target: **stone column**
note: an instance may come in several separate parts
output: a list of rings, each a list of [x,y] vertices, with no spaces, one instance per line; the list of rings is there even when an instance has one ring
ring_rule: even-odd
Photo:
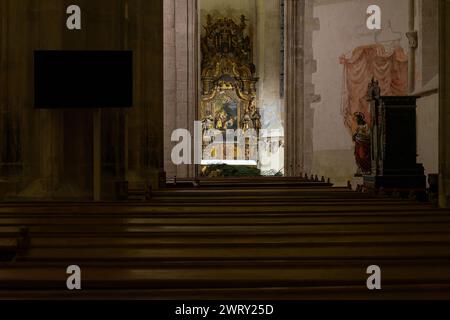
[[[0,133],[3,138],[4,134],[4,123],[3,114],[5,113],[8,103],[8,49],[7,51],[9,35],[8,30],[8,9],[9,1],[0,1],[0,115]],[[4,139],[1,139],[2,143],[0,146],[0,163],[4,163],[3,151],[2,153]],[[5,190],[7,186],[2,186],[1,191]],[[3,171],[0,176],[4,175]],[[3,181],[0,182],[3,184]]]
[[[164,166],[168,177],[195,177],[195,165],[185,165],[175,166],[171,160],[171,154],[172,148],[175,144],[171,142],[171,134],[176,129],[188,129],[193,137],[194,129],[194,121],[198,119],[198,70],[199,66],[197,45],[198,41],[198,17],[197,0],[164,0]]]
[[[22,146],[25,168],[23,188],[20,192],[19,197],[29,198],[50,199],[54,198],[62,170],[62,113],[58,110],[40,110],[34,109],[32,88],[33,84],[33,58],[32,54],[34,50],[60,50],[62,45],[62,26],[64,26],[65,10],[59,1],[28,1],[28,3],[12,1],[21,5],[24,15],[20,17],[15,16],[15,20],[19,23],[26,23],[27,27],[23,34],[18,34],[17,39],[24,39],[22,44],[16,43],[14,47],[21,47],[23,51],[16,55],[25,69],[15,71],[14,78],[19,78],[20,82],[19,86],[12,86],[8,94],[14,96],[18,92],[24,97],[22,102],[13,107],[24,114],[21,120],[22,132]],[[48,19],[50,15],[54,19]]]
[[[314,94],[314,87],[312,83],[312,73],[316,72],[316,63],[313,58],[312,45],[312,32],[318,28],[318,22],[313,17],[313,1],[309,0],[304,1],[286,0],[285,6],[286,26],[285,24],[286,34],[285,62],[286,68],[285,73],[286,77],[285,94],[285,104],[286,108],[285,121],[285,176],[299,176],[305,173],[310,173],[312,166],[313,143],[312,138],[313,118],[313,111],[311,108],[311,102],[317,102],[320,97]]]
[[[304,112],[305,116],[303,124],[304,136],[303,158],[304,158],[303,172],[311,174],[320,174],[320,172],[312,172],[313,162],[313,136],[314,114],[314,109],[311,107],[312,103],[317,103],[321,101],[321,96],[316,94],[313,82],[313,74],[317,72],[317,62],[314,58],[313,45],[313,32],[320,29],[320,22],[318,18],[314,18],[313,14],[314,4],[315,0],[305,0],[305,8],[304,17],[305,21],[304,28],[304,41],[303,45],[304,49]]]
[[[286,152],[285,159],[285,176],[297,176],[302,173],[304,164],[303,152],[304,144],[304,133],[303,129],[304,115],[304,80],[303,76],[304,72],[304,49],[303,45],[304,39],[304,17],[305,1],[287,0],[285,3],[285,14],[286,46],[285,63],[286,67],[285,74],[285,101],[286,105],[285,126],[285,148]]]
[[[450,35],[450,0],[440,0],[439,4],[440,56],[440,86],[439,129],[439,203],[441,207],[448,207],[450,198],[450,126],[448,125],[450,122],[450,63],[449,59],[450,53],[450,43],[449,39]]]
[[[8,99],[8,44],[9,40],[8,23],[8,9],[9,1],[0,1],[0,164],[2,168],[7,160],[5,156],[5,119],[4,115],[6,114],[9,102]],[[0,173],[0,200],[9,192],[10,188],[6,171],[2,169]]]
[[[415,80],[416,62],[416,50],[418,46],[418,36],[417,32],[415,28],[415,0],[409,0],[409,30],[407,34],[407,37],[409,41],[409,55],[408,64],[409,62],[408,69],[408,87],[409,93],[413,93],[415,90],[415,84],[416,78]]]

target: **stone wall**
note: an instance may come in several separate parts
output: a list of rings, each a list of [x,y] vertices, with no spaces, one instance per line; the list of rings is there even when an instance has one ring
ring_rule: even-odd
[[[418,47],[416,51],[416,91],[412,94],[420,96],[417,102],[417,131],[418,161],[424,164],[426,174],[436,174],[439,170],[438,166],[439,160],[439,89],[439,40],[438,15],[438,0],[420,0],[416,2],[416,13],[415,24],[418,31]]]
[[[311,105],[314,111],[313,144],[314,160],[313,173],[329,177],[338,185],[345,185],[347,181],[351,180],[356,171],[356,165],[353,157],[354,149],[351,135],[345,127],[341,113],[341,95],[343,87],[343,67],[339,62],[339,57],[344,54],[349,53],[358,46],[375,44],[374,31],[367,30],[366,23],[366,11],[369,5],[374,3],[369,0],[344,0],[340,1],[322,0],[315,0],[314,17],[319,20],[320,29],[314,32],[313,39],[313,50],[314,58],[317,62],[317,72],[313,74],[312,82],[315,86],[315,91],[321,96],[321,100]],[[382,26],[383,30],[378,40],[388,42],[395,37],[387,27],[390,20],[393,31],[402,33],[401,45],[408,53],[408,43],[405,34],[408,30],[408,0],[381,0],[376,2],[382,9]]]

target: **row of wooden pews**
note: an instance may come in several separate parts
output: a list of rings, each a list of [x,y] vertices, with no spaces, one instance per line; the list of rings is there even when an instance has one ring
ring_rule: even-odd
[[[220,184],[178,186],[152,192],[151,200],[144,202],[86,203],[4,203],[0,207],[0,298],[59,298],[66,299],[89,298],[206,299],[430,299],[450,298],[450,211],[437,209],[430,204],[353,192],[345,188],[334,188],[321,182],[316,185],[309,183],[267,183],[249,187],[248,182],[227,187]],[[66,288],[66,267],[77,264],[82,269],[82,291],[71,291]],[[366,289],[367,269],[371,265],[379,265],[382,271],[382,290],[374,291]]]

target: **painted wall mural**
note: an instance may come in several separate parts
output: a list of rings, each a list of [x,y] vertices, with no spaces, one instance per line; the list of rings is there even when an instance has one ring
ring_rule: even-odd
[[[362,46],[357,48],[348,56],[344,55],[340,57],[340,62],[344,67],[344,73],[342,97],[342,111],[344,123],[348,130],[353,135],[358,127],[358,123],[355,116],[357,113],[367,121],[370,121],[369,105],[366,98],[368,86],[372,79],[378,80],[381,90],[381,95],[386,96],[402,96],[407,94],[408,58],[402,47],[397,44],[386,46],[382,44],[373,44],[375,45]]]

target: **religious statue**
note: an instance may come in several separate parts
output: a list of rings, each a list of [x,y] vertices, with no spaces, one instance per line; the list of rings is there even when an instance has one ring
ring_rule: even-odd
[[[373,77],[371,81],[368,85],[368,91],[366,96],[366,100],[369,101],[373,100],[377,100],[380,98],[381,94],[381,89],[379,85],[379,81],[374,79]]]
[[[258,109],[257,110],[256,102],[254,97],[252,97],[248,105],[247,111],[245,112],[249,114],[252,121],[252,128],[257,129],[255,130],[260,130],[262,126],[261,123],[261,116]]]
[[[204,131],[210,130],[214,128],[214,119],[211,114],[206,115],[208,116],[202,121],[203,132]]]
[[[215,128],[221,130],[223,129],[226,121],[227,116],[226,115],[224,111],[222,111],[218,113],[216,117],[216,124]]]
[[[253,128],[253,122],[250,115],[249,116],[248,109],[247,110],[246,108],[245,113],[242,119],[242,128],[244,132],[248,130]]]
[[[357,111],[354,116],[357,126],[356,130],[353,136],[353,140],[355,144],[355,158],[358,168],[358,176],[371,174],[371,143],[370,130],[363,113]]]
[[[256,102],[254,97],[252,97],[248,105],[248,109],[251,114],[253,114],[256,110]]]
[[[260,130],[262,126],[261,121],[261,116],[258,110],[256,109],[252,116],[252,119],[254,128],[258,131]]]
[[[232,117],[230,117],[225,123],[224,129],[234,129],[234,118]]]

